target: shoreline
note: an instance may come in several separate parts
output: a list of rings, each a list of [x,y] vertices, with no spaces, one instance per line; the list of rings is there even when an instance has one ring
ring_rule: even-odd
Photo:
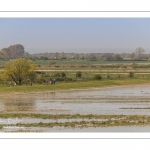
[[[17,96],[15,98],[19,96],[24,96],[20,98],[32,98],[37,97],[36,93],[37,94],[52,93],[55,92],[53,93],[57,92],[61,93],[62,92],[79,91],[86,91],[91,90],[106,89],[111,88],[124,87],[128,87],[143,86],[150,86],[150,83],[140,83],[138,84],[130,84],[122,85],[124,84],[120,85],[108,85],[104,86],[88,87],[76,88],[60,89],[55,89],[51,90],[53,89],[47,90],[48,89],[42,90],[36,90],[26,91],[12,92],[14,91],[7,93],[4,92],[0,94],[0,98],[5,98],[9,97],[9,98],[13,96]]]

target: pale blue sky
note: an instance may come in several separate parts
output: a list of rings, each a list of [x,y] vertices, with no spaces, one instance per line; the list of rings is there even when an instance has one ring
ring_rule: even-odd
[[[120,53],[125,52],[129,53],[135,51],[136,47],[141,47],[145,49],[146,53],[150,53],[150,18],[0,18],[0,49],[16,44],[21,44],[25,47],[25,51],[31,53],[54,52],[64,52],[87,53],[102,53],[109,52]]]

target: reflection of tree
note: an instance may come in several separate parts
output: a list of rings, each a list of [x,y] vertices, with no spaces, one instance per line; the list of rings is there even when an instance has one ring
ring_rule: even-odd
[[[12,111],[29,111],[34,110],[35,106],[35,101],[34,100],[20,99],[15,99],[11,100],[6,100],[2,101],[4,102],[4,107],[5,105],[4,111],[9,111],[7,112]]]

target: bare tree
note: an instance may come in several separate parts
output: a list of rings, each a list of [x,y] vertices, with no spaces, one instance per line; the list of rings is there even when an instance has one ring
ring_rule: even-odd
[[[136,57],[137,59],[141,59],[143,55],[143,54],[145,51],[142,47],[138,47],[138,49],[137,47],[135,51]]]
[[[113,54],[112,53],[109,53],[105,54],[105,59],[108,60],[113,60],[114,58]]]
[[[131,60],[135,59],[136,54],[135,53],[134,51],[132,54],[131,52],[130,58],[131,56]]]
[[[115,54],[114,57],[115,60],[122,60],[123,59],[120,54]]]

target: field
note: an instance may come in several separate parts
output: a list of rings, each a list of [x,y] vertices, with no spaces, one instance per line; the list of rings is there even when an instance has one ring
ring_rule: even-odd
[[[129,60],[125,61],[127,60],[123,61],[107,61],[99,60],[95,61],[85,60],[54,60],[56,63],[56,65],[78,65],[76,64],[80,65],[84,65],[82,64],[88,65],[103,64],[134,64],[132,63],[141,64],[148,64],[150,63],[149,59],[148,61],[131,61]],[[49,60],[35,60],[34,62],[38,65],[45,65],[45,66],[49,65]]]
[[[33,87],[28,87],[29,83],[29,81],[27,80],[23,81],[23,85],[21,87],[9,88],[8,86],[8,82],[10,81],[3,80],[3,78],[0,79],[0,87],[4,88],[0,88],[0,92],[10,91],[15,92],[14,90],[19,91],[30,91],[51,90],[55,90],[81,88],[96,87],[100,87],[116,85],[123,85],[149,83],[150,79],[150,62],[148,61],[89,61],[77,60],[79,61],[73,60],[66,60],[60,61],[58,60],[54,62],[57,64],[49,65],[48,64],[49,60],[36,60],[38,61],[33,61],[37,64],[36,71],[36,79],[33,80]],[[56,83],[58,83],[54,86],[44,86],[46,83],[43,82],[48,81],[47,85],[49,85],[49,81],[54,78],[56,79]],[[99,75],[100,77],[99,79],[95,78],[94,79],[95,75]],[[80,76],[76,76],[79,71],[81,74]],[[1,62],[4,66],[5,61],[1,61],[0,64]],[[3,71],[3,68],[1,68],[1,75]],[[64,73],[64,76],[61,74]]]
[[[126,79],[130,78],[129,75],[130,72],[133,72],[134,76],[134,78],[139,78],[143,79],[146,78],[150,78],[150,62],[148,61],[77,61],[73,60],[67,61],[68,60],[62,61],[56,61],[56,64],[50,65],[48,65],[48,61],[38,61],[40,60],[34,62],[37,64],[37,72],[42,72],[46,74],[45,76],[50,77],[55,77],[56,79],[58,72],[60,75],[63,71],[64,72],[66,73],[66,77],[71,78],[75,80],[92,80],[95,74],[100,74],[102,77],[102,79]],[[76,74],[79,70],[82,74],[83,75],[79,78],[76,78]]]

